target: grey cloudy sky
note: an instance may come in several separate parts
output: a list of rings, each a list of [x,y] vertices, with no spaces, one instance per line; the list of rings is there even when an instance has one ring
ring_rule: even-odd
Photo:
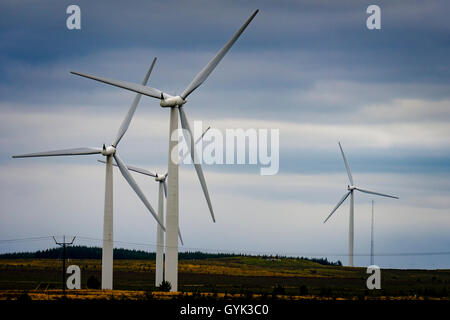
[[[204,85],[191,95],[186,108],[191,121],[198,120],[215,128],[280,128],[280,173],[275,176],[260,176],[256,166],[204,166],[205,172],[218,222],[212,225],[193,167],[183,166],[181,170],[180,217],[186,248],[244,252],[266,252],[292,254],[327,254],[332,260],[347,252],[348,204],[344,205],[326,225],[321,223],[345,191],[347,179],[337,143],[341,141],[347,154],[356,184],[367,188],[400,195],[400,200],[376,199],[376,249],[378,253],[448,251],[450,244],[450,62],[450,26],[447,15],[449,4],[445,1],[163,1],[77,1],[82,13],[82,30],[67,31],[65,10],[72,1],[5,1],[0,6],[0,239],[67,234],[101,239],[104,189],[104,167],[96,162],[96,157],[29,159],[11,159],[12,154],[82,146],[96,146],[111,142],[133,98],[132,93],[71,75],[69,71],[74,70],[140,83],[154,56],[159,57],[150,80],[151,85],[170,93],[180,93],[198,72],[257,7],[261,11]],[[128,163],[163,172],[167,162],[168,111],[159,107],[157,100],[144,96],[120,148],[121,156]],[[116,171],[115,178],[115,239],[127,242],[154,244],[156,223]],[[356,194],[355,252],[364,255],[370,252],[370,195]],[[428,256],[380,256],[375,262],[386,267],[450,268],[450,255]],[[366,7],[371,4],[380,4],[382,30],[370,31],[366,28]],[[51,242],[0,243],[0,251],[49,247]],[[157,185],[153,180],[135,176],[156,207]],[[369,262],[368,256],[358,256],[355,261],[362,266]]]

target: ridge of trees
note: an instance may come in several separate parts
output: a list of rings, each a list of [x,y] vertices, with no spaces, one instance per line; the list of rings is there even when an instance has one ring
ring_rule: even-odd
[[[17,252],[0,254],[0,259],[23,259],[27,258],[42,259],[60,259],[62,255],[61,248],[57,247],[44,250],[40,250],[32,252]],[[67,258],[76,259],[101,259],[102,255],[102,249],[98,247],[78,246],[68,246],[66,249]],[[156,260],[156,253],[140,250],[120,248],[114,248],[113,255],[116,260]],[[190,251],[186,252],[179,252],[179,260],[196,260],[219,258],[226,258],[242,256],[252,256],[246,254],[224,253],[207,253],[199,251]],[[339,261],[335,262],[330,261],[326,258],[316,258],[300,257],[294,259],[304,260],[314,262],[323,265],[340,266],[343,264]],[[273,256],[267,255],[256,255],[268,260],[278,260],[286,257],[277,255]]]

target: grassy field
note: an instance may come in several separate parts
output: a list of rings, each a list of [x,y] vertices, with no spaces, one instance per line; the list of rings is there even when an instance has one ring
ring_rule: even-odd
[[[224,258],[197,260],[179,260],[179,290],[183,292],[199,292],[216,294],[269,295],[275,292],[293,297],[305,296],[343,298],[349,298],[365,296],[376,297],[390,296],[417,299],[424,297],[447,299],[450,295],[450,270],[398,270],[386,269],[381,272],[381,290],[366,290],[366,268],[354,268],[335,266],[327,266],[304,260],[284,258],[271,260],[258,257],[231,257]],[[4,292],[32,291],[37,294],[61,287],[61,261],[53,259],[0,259],[0,300]],[[151,260],[114,260],[114,290],[136,291],[130,296],[142,296],[156,290],[154,284],[155,262]],[[75,264],[81,268],[82,289],[87,289],[87,280],[91,275],[101,279],[101,260],[69,260],[66,265]]]

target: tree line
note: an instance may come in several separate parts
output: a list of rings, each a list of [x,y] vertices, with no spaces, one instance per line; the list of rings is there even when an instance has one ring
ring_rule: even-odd
[[[40,250],[32,252],[19,252],[0,254],[0,259],[24,259],[28,258],[39,259],[60,259],[62,256],[62,251],[60,247],[43,250]],[[77,246],[70,246],[66,248],[67,258],[76,259],[101,259],[102,255],[102,249],[99,247]],[[114,259],[121,260],[156,260],[156,253],[140,250],[120,248],[114,248],[113,255]],[[190,251],[186,252],[179,252],[179,260],[196,260],[219,258],[226,258],[242,256],[251,256],[246,254],[224,253],[207,253],[199,251]],[[326,258],[314,258],[300,257],[299,259],[318,263],[322,265],[342,266],[340,261],[334,262],[330,261]],[[287,257],[264,255],[256,255],[265,259],[281,259]]]

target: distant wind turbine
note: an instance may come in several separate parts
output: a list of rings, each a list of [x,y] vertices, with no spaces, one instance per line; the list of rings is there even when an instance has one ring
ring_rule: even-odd
[[[213,222],[215,222],[215,217],[206,183],[201,165],[196,154],[192,133],[184,108],[188,96],[196,90],[204,82],[244,31],[259,11],[257,9],[233,36],[208,64],[198,73],[184,91],[179,95],[173,96],[162,91],[148,86],[128,82],[109,79],[72,71],[73,74],[88,78],[118,87],[146,95],[160,100],[160,106],[166,108],[170,108],[169,133],[168,179],[166,249],[166,256],[165,273],[166,279],[171,285],[171,291],[178,291],[178,238],[177,234],[178,230],[178,206],[179,190],[178,163],[171,160],[171,152],[178,154],[178,142],[171,139],[172,135],[178,128],[178,118],[180,118],[181,125],[194,165],[195,169],[201,185]]]
[[[354,238],[354,191],[357,190],[364,193],[397,199],[400,199],[396,196],[394,196],[376,192],[362,189],[355,186],[353,180],[351,173],[350,168],[342,148],[342,147],[339,141],[340,150],[344,161],[350,184],[347,187],[348,192],[345,194],[325,220],[324,223],[328,220],[339,207],[347,198],[350,194],[350,205],[349,228],[349,253],[348,262],[349,266],[353,266],[353,262]]]
[[[105,197],[104,212],[103,235],[102,262],[102,289],[113,289],[113,183],[112,158],[114,158],[119,168],[122,175],[144,204],[163,230],[165,230],[164,225],[149,202],[122,160],[119,156],[116,149],[120,141],[126,132],[130,124],[142,94],[137,94],[122,123],[112,144],[106,148],[104,143],[102,148],[82,148],[68,149],[44,152],[18,155],[13,156],[13,158],[43,157],[52,156],[63,156],[84,155],[101,154],[106,157]],[[143,81],[143,85],[146,84],[156,61],[155,57]]]
[[[374,265],[374,200],[372,200],[372,207],[371,224],[371,250],[370,254],[371,256],[370,261],[370,265]]]

